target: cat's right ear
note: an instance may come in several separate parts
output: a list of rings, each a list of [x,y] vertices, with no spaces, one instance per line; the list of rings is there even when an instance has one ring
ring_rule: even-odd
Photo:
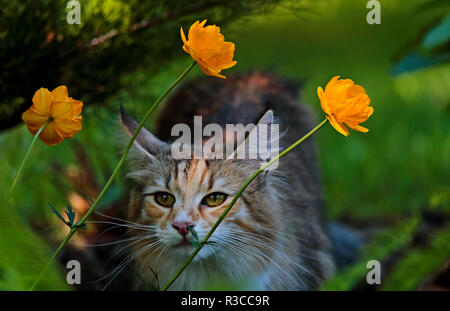
[[[160,140],[144,127],[142,127],[133,144],[135,148],[136,152],[151,159],[158,153],[167,148],[168,144]],[[127,135],[130,139],[133,136],[139,125],[139,123],[132,118],[124,109],[121,104],[120,111],[121,123]]]

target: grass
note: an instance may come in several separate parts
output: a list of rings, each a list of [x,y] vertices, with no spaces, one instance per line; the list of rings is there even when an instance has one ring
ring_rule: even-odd
[[[0,290],[27,290],[32,282],[36,279],[47,259],[49,248],[41,238],[34,232],[20,219],[11,206],[4,204],[0,204],[0,251]],[[47,275],[37,289],[44,290],[62,290],[69,289],[62,274],[62,268],[55,265]],[[7,187],[0,191],[0,198],[2,202],[7,202]]]

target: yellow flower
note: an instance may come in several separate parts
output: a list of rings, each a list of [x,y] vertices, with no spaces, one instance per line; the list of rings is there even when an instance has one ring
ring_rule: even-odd
[[[350,79],[339,79],[340,76],[334,76],[329,82],[325,88],[325,92],[321,87],[318,87],[317,91],[323,111],[327,114],[327,118],[331,124],[337,131],[346,136],[349,136],[349,130],[345,125],[357,131],[364,132],[368,132],[369,130],[359,125],[359,123],[365,122],[372,114],[374,110],[370,105],[370,100],[363,87],[357,85]]]
[[[82,118],[80,114],[82,109],[83,103],[68,96],[67,86],[59,86],[51,92],[45,88],[41,88],[35,92],[32,100],[33,104],[29,109],[22,114],[22,119],[27,124],[28,130],[34,135],[48,120],[49,122],[42,131],[39,136],[42,141],[48,145],[55,145],[61,142],[66,138],[73,138],[74,134],[78,133],[82,129],[81,122]]]
[[[215,76],[221,78],[227,78],[219,73],[223,70],[234,66],[237,62],[233,60],[235,48],[235,43],[224,41],[224,37],[220,32],[220,28],[214,25],[204,26],[206,19],[200,23],[197,21],[190,27],[187,41],[182,28],[180,30],[182,40],[184,44],[183,49],[186,53],[190,54],[193,59],[198,63],[205,74],[209,76]]]

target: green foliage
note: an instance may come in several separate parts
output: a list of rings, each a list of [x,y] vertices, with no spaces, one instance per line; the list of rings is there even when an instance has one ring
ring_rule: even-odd
[[[28,290],[31,285],[40,273],[48,258],[50,250],[42,240],[25,224],[19,218],[14,207],[7,204],[0,204],[0,290]],[[62,274],[59,265],[55,264],[48,272],[45,277],[39,285],[37,289],[46,290],[64,290],[69,289]],[[0,198],[3,203],[7,201],[6,191],[2,190],[0,194]]]
[[[75,217],[76,215],[69,203],[66,208],[65,213],[67,217],[67,219],[66,221],[53,205],[49,203],[49,205],[51,208],[54,214],[65,224],[70,228],[73,228],[77,226],[81,228],[82,229],[87,229],[87,228],[86,224],[81,225],[81,226],[75,223]]]
[[[395,65],[392,71],[395,74],[399,74],[450,62],[450,15],[442,17],[438,22],[433,23],[432,27],[427,26],[428,30],[420,37],[421,44],[410,44],[406,50],[407,54],[402,57]],[[406,53],[404,50],[402,55]]]
[[[49,203],[49,205],[51,208],[53,212],[62,222],[70,227],[71,227],[71,226],[73,222],[70,221],[70,217],[68,221],[65,220],[52,204]],[[70,213],[66,215],[68,215],[72,214],[69,212]],[[70,205],[69,206],[70,208]]]
[[[365,280],[366,275],[369,271],[366,266],[368,261],[375,259],[380,262],[388,257],[388,255],[406,245],[411,239],[419,223],[419,218],[413,216],[411,219],[404,221],[392,228],[384,230],[376,235],[370,243],[363,248],[361,257],[357,261],[357,262],[339,272],[325,284],[322,290],[352,290],[360,282]]]
[[[394,267],[383,283],[382,290],[415,290],[420,288],[420,284],[430,276],[437,272],[450,259],[450,226],[441,230],[434,235],[430,243],[427,243],[427,245],[410,250]]]
[[[68,219],[68,223],[69,227],[72,227],[74,225],[75,215],[75,211],[74,213],[70,205],[68,205],[65,211],[66,215]]]
[[[426,48],[433,48],[450,41],[450,15],[448,15],[434,27],[426,34],[423,40],[423,46]]]

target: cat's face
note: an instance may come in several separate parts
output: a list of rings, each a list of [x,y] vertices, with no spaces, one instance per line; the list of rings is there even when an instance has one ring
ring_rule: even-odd
[[[148,240],[141,245],[149,245],[153,243],[156,248],[173,258],[185,259],[194,249],[193,243],[196,232],[200,241],[205,237],[228,206],[234,196],[245,182],[259,167],[260,163],[256,161],[232,160],[199,159],[177,160],[172,157],[170,146],[154,137],[149,131],[142,129],[132,150],[131,169],[128,176],[136,181],[138,185],[132,195],[129,211],[129,220],[148,227],[152,234],[147,234]],[[261,191],[264,187],[264,179],[262,178],[237,201],[224,220],[214,233],[211,240],[215,242],[202,248],[195,261],[215,255],[214,249],[234,237],[247,234],[258,234],[272,222],[275,215],[269,211],[269,194]],[[137,123],[128,116],[123,114],[122,123],[129,133],[134,132]]]
[[[143,224],[153,225],[155,230],[155,237],[165,245],[168,253],[183,258],[193,250],[194,235],[190,229],[194,229],[200,240],[204,238],[214,224],[227,207],[243,182],[244,178],[235,176],[243,175],[242,170],[247,168],[218,160],[185,160],[177,161],[161,157],[153,163],[160,167],[165,166],[165,170],[159,170],[151,164],[154,169],[148,174],[139,194],[141,203],[133,213],[134,221]],[[229,213],[226,221],[214,232],[214,237],[223,237],[233,230],[245,230],[252,226],[252,221],[249,217],[247,208],[243,200],[238,200]],[[199,256],[209,256],[206,247]]]

